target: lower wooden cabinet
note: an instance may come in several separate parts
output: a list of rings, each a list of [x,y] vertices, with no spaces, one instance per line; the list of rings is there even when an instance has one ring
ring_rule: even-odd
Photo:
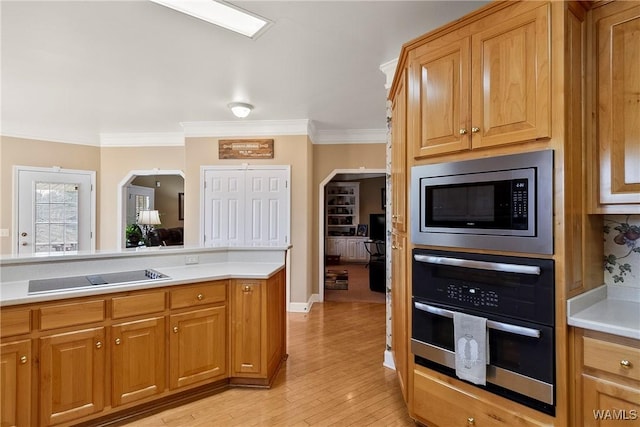
[[[285,285],[284,270],[267,280],[232,280],[230,284],[231,324],[231,382],[237,384],[246,384],[267,386],[271,383],[282,361],[286,357],[285,320]]]
[[[125,404],[133,402],[162,393],[165,388],[165,324],[164,317],[154,317],[154,318],[132,321],[111,326],[111,348],[112,406],[116,407]]]
[[[183,313],[170,316],[169,352],[170,356],[170,388],[175,389],[189,385],[225,377],[227,373],[227,338],[226,306],[220,306]]]
[[[286,355],[285,271],[281,270],[267,280],[222,280],[136,291],[0,308],[0,368],[1,426],[62,425],[108,421],[118,423],[123,414],[130,416],[143,409],[170,404],[173,396],[182,398],[220,390],[229,385],[269,386]]]
[[[45,336],[39,339],[40,355],[40,373],[39,377],[40,391],[40,424],[49,425],[65,422],[102,411],[104,405],[105,355],[106,350],[105,341],[105,327],[97,327],[88,329]]]
[[[576,402],[574,426],[601,427],[635,425],[640,424],[640,341],[628,338],[587,330],[575,329],[573,334],[576,359],[574,360],[578,386],[573,401]]]
[[[413,385],[413,408],[414,414],[417,419],[430,427],[452,427],[456,426],[493,427],[510,427],[514,426],[531,427],[554,426],[554,418],[542,414],[538,417],[518,410],[509,410],[507,406],[499,404],[501,399],[493,396],[489,398],[470,390],[455,387],[449,378],[444,379],[428,370],[419,367],[414,370]]]
[[[0,345],[0,388],[1,392],[0,421],[0,426],[29,426],[31,422],[31,372],[33,365],[31,353],[31,341],[27,339],[7,343]]]
[[[407,283],[406,252],[406,234],[392,232],[392,275],[391,292],[392,326],[392,352],[397,375],[405,402],[407,401],[407,387],[409,347],[408,314],[407,307],[411,307],[408,298],[410,290]]]

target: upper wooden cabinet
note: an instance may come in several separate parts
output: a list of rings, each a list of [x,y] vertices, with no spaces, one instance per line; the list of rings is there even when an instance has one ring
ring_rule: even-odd
[[[392,213],[391,218],[393,230],[400,232],[406,232],[406,184],[407,180],[406,167],[406,138],[407,116],[407,99],[406,70],[401,70],[402,76],[392,103],[392,122],[391,173],[391,186],[392,200],[391,207]]]
[[[551,137],[549,5],[545,4],[514,16],[513,10],[502,11],[420,46],[410,56],[410,97],[408,116],[413,127],[409,136],[414,142],[414,158]]]
[[[596,128],[593,134],[595,138],[593,156],[594,190],[599,187],[599,197],[591,204],[596,212],[609,213],[640,213],[640,3],[631,1],[621,1],[607,4],[593,10],[592,47],[595,52],[592,68],[596,75],[594,91],[597,99],[592,104],[592,116],[596,117]]]

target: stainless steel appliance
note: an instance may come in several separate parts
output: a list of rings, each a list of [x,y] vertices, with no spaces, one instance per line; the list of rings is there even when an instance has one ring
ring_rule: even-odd
[[[490,249],[531,253],[553,254],[553,150],[545,150],[518,154],[455,162],[416,166],[411,168],[411,189],[412,241],[417,244],[469,248]]]
[[[554,260],[418,249],[413,249],[412,330],[411,349],[417,363],[455,378],[455,359],[453,313],[460,312],[486,318],[489,355],[487,369],[487,385],[480,387],[554,416],[555,408],[554,292]]]

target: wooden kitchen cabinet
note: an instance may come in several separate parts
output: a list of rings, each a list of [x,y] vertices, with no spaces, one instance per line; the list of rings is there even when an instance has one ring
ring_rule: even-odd
[[[545,4],[516,14],[512,8],[497,12],[491,16],[461,28],[416,48],[410,63],[408,119],[411,124],[409,134],[414,143],[414,157],[419,158],[441,154],[534,140],[550,137],[551,124],[549,5]]]
[[[268,280],[232,280],[230,286],[231,314],[231,382],[235,384],[248,384],[266,386],[270,385],[282,362],[286,358],[285,317],[285,285],[284,271],[281,271]]]
[[[401,74],[396,92],[392,102],[391,111],[392,140],[391,143],[391,173],[390,177],[391,185],[391,225],[392,229],[402,233],[406,232],[406,207],[407,175],[406,160],[407,150],[406,146],[407,142],[406,138],[407,130],[407,96],[406,69],[398,70]]]
[[[179,285],[7,307],[2,307],[0,312],[1,364],[0,387],[2,425],[63,425],[119,420],[147,410],[173,404],[172,397],[199,396],[223,389],[231,384],[269,386],[286,355],[285,269],[265,280],[235,280],[234,283],[255,283],[259,304],[237,305],[249,310],[239,315],[230,311],[227,280],[207,281],[189,285]],[[250,321],[238,330],[244,335],[240,339],[249,350],[247,359],[259,368],[230,381],[231,331],[229,319],[248,316]],[[255,338],[258,343],[255,354],[250,346]]]
[[[595,126],[591,127],[593,151],[591,151],[591,169],[594,197],[591,208],[596,213],[640,213],[640,33],[640,3],[633,1],[616,1],[599,6],[593,10],[590,38],[593,55],[588,55],[592,61],[588,68],[595,77],[590,79],[593,85],[589,88],[595,93],[590,109],[591,116],[595,118]]]
[[[406,235],[393,232],[392,235],[392,266],[391,285],[392,351],[395,367],[405,402],[407,398],[408,362],[409,352],[409,328],[407,320],[409,311],[408,309],[409,305],[411,288],[407,282],[406,247]]]
[[[592,331],[577,329],[574,337],[578,384],[575,400],[576,404],[575,425],[588,427],[621,426],[627,425],[631,421],[639,422],[640,418],[640,341],[628,338]]]
[[[528,411],[510,410],[508,401],[497,397],[488,398],[467,390],[461,390],[455,387],[450,379],[444,379],[439,375],[423,368],[416,368],[414,376],[414,410],[418,420],[431,427],[471,426],[476,427],[510,427],[514,426],[531,427],[554,426],[554,418],[546,415],[543,420],[537,414],[534,418]]]
[[[170,388],[175,389],[190,385],[223,378],[227,375],[227,313],[225,305],[196,310],[170,316],[169,355]]]
[[[112,406],[119,406],[162,393],[165,388],[165,325],[164,316],[120,323],[111,327],[111,354]]]
[[[40,383],[40,424],[51,425],[71,421],[75,419],[102,411],[104,405],[105,385],[105,367],[106,351],[104,326],[60,333],[44,336],[39,339],[40,367],[39,379]]]
[[[0,386],[1,394],[0,417],[0,426],[31,426],[31,373],[33,366],[31,350],[31,340],[26,339],[11,342],[7,342],[0,345]]]

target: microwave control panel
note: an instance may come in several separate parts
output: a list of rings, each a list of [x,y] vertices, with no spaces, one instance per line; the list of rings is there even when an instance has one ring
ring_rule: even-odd
[[[496,292],[489,290],[485,290],[480,288],[462,284],[450,283],[447,288],[447,297],[451,300],[475,307],[498,307],[499,300],[498,295]]]
[[[517,179],[512,181],[512,219],[515,223],[520,224],[526,227],[528,215],[528,183],[526,179]]]

